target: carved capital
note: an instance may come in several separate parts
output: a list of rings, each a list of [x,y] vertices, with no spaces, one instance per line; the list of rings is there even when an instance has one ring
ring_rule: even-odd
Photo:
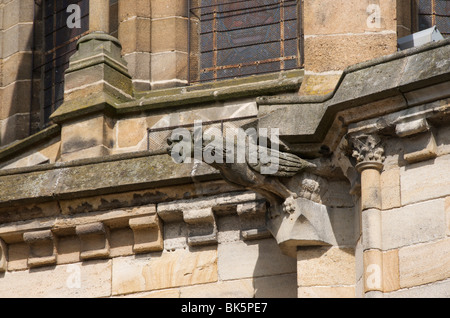
[[[357,164],[357,169],[360,170],[371,167],[375,169],[380,170],[385,159],[383,146],[381,144],[381,138],[377,135],[370,135],[362,134],[364,135],[354,136],[350,137],[350,142],[353,148],[352,157],[356,158]]]

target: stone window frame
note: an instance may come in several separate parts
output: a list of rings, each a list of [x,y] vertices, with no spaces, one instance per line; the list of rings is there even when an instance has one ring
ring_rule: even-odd
[[[189,41],[188,46],[189,50],[188,59],[188,85],[192,85],[236,78],[241,78],[256,75],[260,75],[270,73],[278,73],[278,72],[304,68],[304,42],[303,19],[303,1],[299,0],[276,0],[272,6],[277,5],[284,9],[288,6],[295,6],[296,10],[297,52],[296,56],[297,64],[295,67],[284,67],[284,60],[285,56],[282,48],[280,55],[273,59],[280,59],[280,68],[275,70],[250,72],[245,73],[236,75],[232,75],[221,77],[215,76],[220,67],[226,68],[230,65],[220,66],[213,71],[215,74],[212,79],[201,79],[202,67],[202,58],[201,37],[202,33],[201,26],[201,14],[200,10],[202,10],[201,0],[188,0],[188,29]],[[256,66],[265,62],[259,60],[254,63],[240,63],[238,68]],[[279,23],[280,27],[285,24],[284,15],[280,13],[281,17]],[[216,4],[211,5],[213,6],[220,5],[223,0],[210,0]],[[244,2],[241,0],[230,0],[230,4]],[[282,43],[286,40],[284,39],[280,41]],[[254,46],[249,44],[249,47]],[[211,51],[218,51],[214,49]]]

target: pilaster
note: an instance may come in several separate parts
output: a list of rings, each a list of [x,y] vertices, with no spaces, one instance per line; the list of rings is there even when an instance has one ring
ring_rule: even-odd
[[[384,149],[381,143],[381,138],[375,134],[362,134],[350,138],[353,149],[352,156],[357,160],[356,168],[361,175],[361,235],[363,254],[363,274],[364,292],[367,297],[377,295],[383,291],[383,277],[382,228],[381,212],[382,206],[381,189],[381,185],[380,181],[383,168],[384,156]]]

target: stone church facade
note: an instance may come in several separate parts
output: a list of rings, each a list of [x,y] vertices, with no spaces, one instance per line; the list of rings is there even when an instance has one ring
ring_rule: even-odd
[[[449,1],[401,0],[283,0],[279,1],[151,0],[94,0],[64,1],[0,0],[0,297],[70,297],[281,298],[444,297],[450,296],[450,26],[450,5]],[[273,136],[266,148],[280,160],[277,172],[263,175],[261,161],[255,166],[245,162],[175,161],[167,145],[177,129],[193,132],[200,123],[203,133],[252,130]],[[431,30],[436,25],[442,38],[399,50],[399,38]]]

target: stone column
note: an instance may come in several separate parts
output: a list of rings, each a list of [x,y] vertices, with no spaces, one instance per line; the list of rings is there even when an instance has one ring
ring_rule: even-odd
[[[384,155],[384,148],[380,145],[381,139],[375,135],[361,135],[352,139],[354,149],[353,156],[357,162],[356,168],[361,175],[361,236],[363,251],[363,265],[364,271],[363,278],[365,295],[368,297],[377,297],[382,295],[383,287],[383,265],[381,211],[382,207],[380,177],[383,169]]]
[[[94,1],[90,1],[89,6],[89,27],[91,32],[97,32],[110,33],[110,0],[96,0]]]

